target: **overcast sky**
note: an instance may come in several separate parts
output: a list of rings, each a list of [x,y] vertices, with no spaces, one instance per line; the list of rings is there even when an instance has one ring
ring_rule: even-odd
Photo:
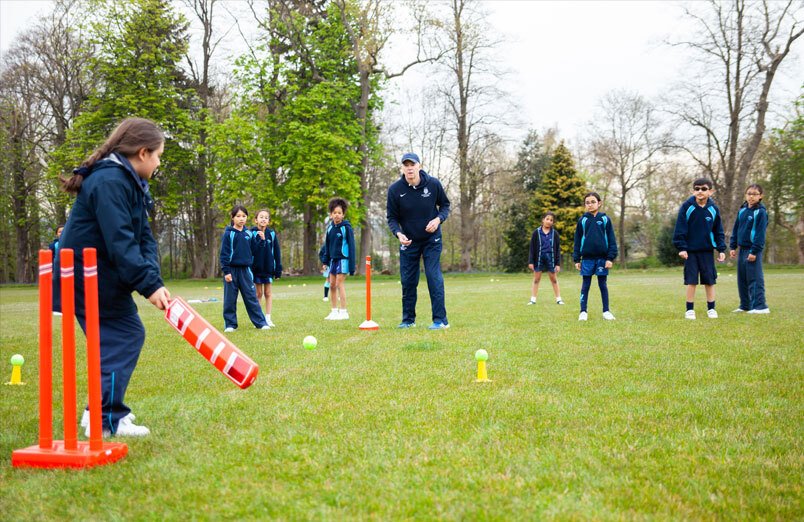
[[[598,101],[606,92],[616,88],[630,89],[650,98],[664,91],[685,67],[685,58],[681,50],[664,45],[664,40],[686,27],[679,3],[658,1],[528,1],[493,0],[484,3],[491,15],[489,21],[505,42],[498,52],[501,66],[510,71],[507,88],[520,107],[524,127],[541,129],[557,125],[564,137],[576,137],[591,118]],[[50,2],[43,0],[0,0],[0,52],[7,50],[18,31],[26,27],[39,13],[50,10]],[[788,57],[774,84],[773,100],[789,102],[794,99],[804,81],[804,42],[799,42],[793,56]]]

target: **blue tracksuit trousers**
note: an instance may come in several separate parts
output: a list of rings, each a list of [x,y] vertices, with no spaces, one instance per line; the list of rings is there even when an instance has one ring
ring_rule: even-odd
[[[250,268],[246,267],[233,266],[231,267],[232,282],[223,281],[224,291],[223,313],[225,328],[237,328],[238,324],[236,312],[238,293],[242,293],[244,303],[250,319],[256,328],[261,328],[267,324],[259,302],[256,296],[256,290],[255,286]]]
[[[765,298],[765,294],[764,275],[762,265],[762,257],[761,252],[756,258],[754,262],[748,262],[747,258],[750,253],[750,248],[744,248],[740,247],[738,253],[737,275],[738,291],[740,299],[740,308],[747,311],[751,310],[768,308]]]
[[[402,290],[403,322],[415,323],[417,296],[417,288],[420,277],[420,259],[424,260],[424,267],[431,303],[433,321],[448,324],[445,303],[444,281],[440,265],[440,260],[442,249],[441,234],[424,242],[413,242],[408,246],[400,246],[400,267]]]
[[[145,329],[137,313],[131,315],[112,319],[101,319],[99,323],[101,370],[102,404],[102,429],[115,433],[119,421],[131,412],[130,408],[123,402],[128,384],[135,368],[145,340]],[[86,317],[75,315],[81,328],[86,333]]]

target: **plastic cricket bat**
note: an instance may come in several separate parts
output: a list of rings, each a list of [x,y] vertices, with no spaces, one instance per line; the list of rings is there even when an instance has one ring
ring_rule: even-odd
[[[243,390],[248,387],[255,381],[260,367],[232,343],[208,322],[204,319],[182,298],[177,297],[170,301],[165,313],[165,318],[184,338],[192,346],[217,369]]]

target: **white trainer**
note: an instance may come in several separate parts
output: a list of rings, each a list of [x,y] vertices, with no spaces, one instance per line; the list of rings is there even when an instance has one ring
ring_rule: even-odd
[[[580,321],[586,321],[588,320],[588,316],[587,312],[580,312],[578,319]]]
[[[556,304],[559,305],[563,305],[565,304],[563,300],[559,297],[560,298],[556,298]]]
[[[115,436],[127,436],[138,437],[150,435],[150,429],[144,426],[135,425],[132,420],[130,414],[121,419],[118,424]]]
[[[271,320],[267,320],[267,325],[272,328],[275,328],[276,326]]]
[[[347,310],[339,310],[338,317],[337,315],[336,320],[347,320],[349,319],[349,315]]]
[[[329,298],[327,297],[323,297],[322,301],[324,302],[328,302],[329,300]]]
[[[534,305],[536,304],[536,300],[532,299],[526,304],[529,305]]]
[[[718,314],[716,310],[717,309],[709,309],[708,308],[707,313],[708,318],[713,319],[714,319],[718,318]]]
[[[264,330],[270,330],[271,328],[272,327],[267,324],[263,326],[259,329]]]
[[[615,320],[615,316],[609,311],[605,311],[602,315],[605,320]]]
[[[696,319],[696,314],[694,310],[687,310],[685,313],[685,319],[694,320]]]
[[[89,425],[89,410],[85,409],[84,408],[80,424],[81,428],[87,428]],[[132,421],[136,419],[135,414],[134,415],[133,412],[127,415]]]
[[[328,316],[327,316],[323,319],[328,320],[338,320],[339,318],[339,314],[337,309],[332,309]]]
[[[752,314],[770,314],[770,312],[769,308],[766,308],[762,309],[754,309],[747,312],[747,313]]]
[[[226,327],[224,330],[225,333],[235,332],[235,328],[231,327]]]

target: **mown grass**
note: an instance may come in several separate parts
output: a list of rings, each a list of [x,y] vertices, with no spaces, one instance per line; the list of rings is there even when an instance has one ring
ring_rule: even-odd
[[[321,302],[321,278],[281,279],[275,287],[274,331],[253,330],[241,306],[240,329],[229,337],[262,366],[253,387],[242,391],[220,375],[172,330],[157,311],[142,300],[139,307],[149,335],[126,400],[153,435],[141,440],[127,439],[130,454],[117,464],[83,471],[22,470],[10,467],[11,450],[38,443],[36,289],[10,286],[0,290],[0,369],[10,375],[9,356],[23,353],[25,387],[0,386],[0,512],[3,520],[108,519],[450,519],[475,520],[571,519],[801,519],[802,515],[802,448],[804,361],[801,323],[804,270],[768,271],[769,316],[729,313],[738,303],[733,271],[724,270],[717,288],[720,320],[685,321],[680,270],[615,271],[609,279],[614,323],[601,320],[596,285],[591,292],[589,322],[577,322],[579,276],[565,273],[560,278],[567,306],[556,306],[546,277],[537,306],[527,306],[530,278],[526,275],[448,275],[446,283],[450,330],[431,332],[426,283],[420,285],[418,328],[400,332],[400,287],[395,277],[374,277],[373,317],[382,326],[379,332],[361,332],[356,327],[364,319],[363,279],[348,279],[351,321],[324,322],[330,304]],[[222,297],[218,281],[170,283],[172,293],[188,298]],[[475,384],[474,350],[487,349],[490,383]],[[221,302],[195,305],[197,310],[222,330]],[[316,335],[319,348],[309,352],[300,346],[304,335]],[[56,397],[56,438],[61,438],[60,398]],[[704,310],[702,292],[698,300],[699,318]]]

